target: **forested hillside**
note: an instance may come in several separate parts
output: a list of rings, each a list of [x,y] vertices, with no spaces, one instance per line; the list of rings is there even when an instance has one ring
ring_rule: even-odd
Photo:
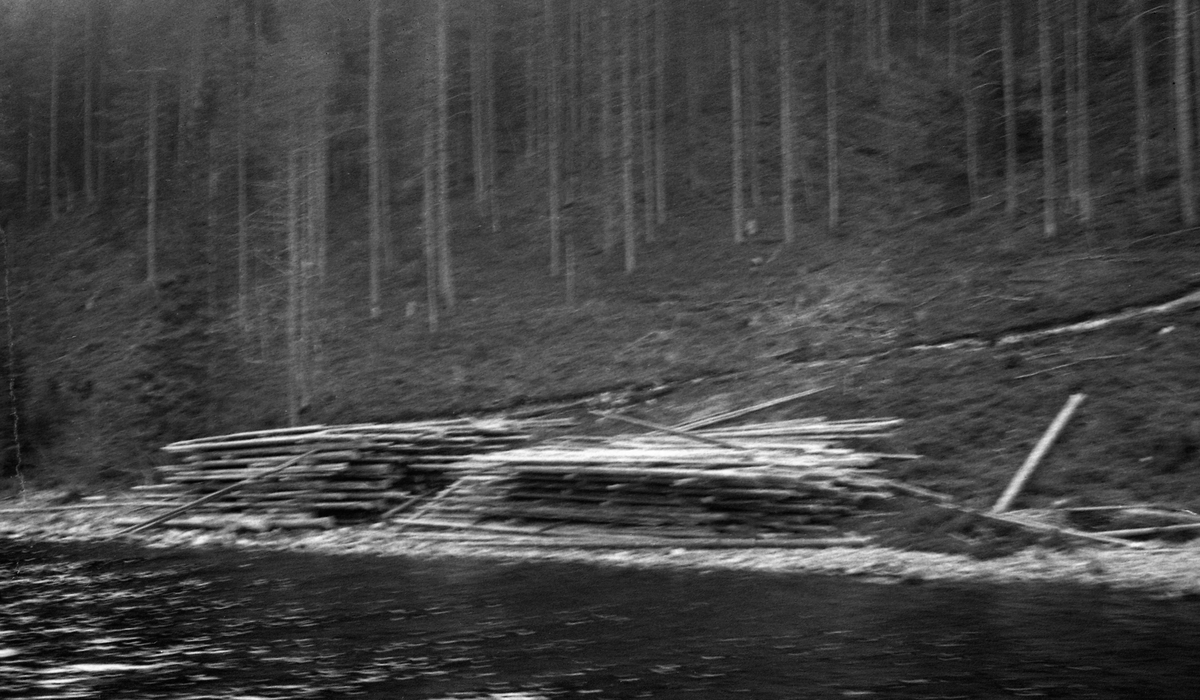
[[[388,420],[630,390],[650,394],[694,380],[738,376],[747,396],[830,377],[768,374],[783,362],[844,358],[961,336],[988,339],[1007,329],[1067,320],[1181,293],[1199,285],[1195,178],[1200,104],[1200,0],[1180,0],[0,0],[0,224],[4,229],[6,470],[86,481],[141,480],[165,441],[222,431],[307,423]],[[911,402],[924,365],[889,370],[864,388],[842,373],[840,390],[817,400],[821,410],[931,414]],[[1163,438],[1194,459],[1200,449],[1200,417],[1191,409],[1170,416]],[[1005,409],[1028,420],[1083,378],[1059,376]],[[961,453],[927,438],[940,430],[930,422],[905,440],[949,462]],[[1181,354],[1196,343],[1194,318],[1174,343]]]

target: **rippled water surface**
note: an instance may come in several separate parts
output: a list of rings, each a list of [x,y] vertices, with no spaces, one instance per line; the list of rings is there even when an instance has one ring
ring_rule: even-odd
[[[1061,586],[878,585],[825,577],[625,570],[581,565],[488,563],[221,551],[164,551],[104,546],[31,544],[0,540],[0,697],[29,698],[505,698],[989,698],[1016,697],[1101,698],[1200,698],[1200,604]]]

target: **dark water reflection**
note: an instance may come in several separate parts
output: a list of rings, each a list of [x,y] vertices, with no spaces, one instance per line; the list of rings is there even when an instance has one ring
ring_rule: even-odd
[[[622,570],[575,565],[511,564],[234,552],[158,551],[78,545],[32,545],[0,540],[0,698],[415,698],[473,697],[526,698],[991,698],[1014,697],[1103,698],[1200,698],[1200,604],[1061,586],[884,586],[823,577]]]

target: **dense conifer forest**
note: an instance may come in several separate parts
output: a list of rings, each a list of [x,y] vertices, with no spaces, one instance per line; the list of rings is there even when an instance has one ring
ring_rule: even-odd
[[[1200,486],[1178,491],[1178,476],[1200,466],[1200,405],[1195,386],[1200,328],[1193,309],[1045,345],[995,345],[1006,331],[1045,327],[1180,296],[1200,286],[1195,176],[1200,104],[1200,2],[1190,0],[231,0],[0,0],[0,224],[4,231],[5,472],[52,481],[126,485],[146,478],[163,442],[224,431],[526,408],[549,401],[634,401],[646,415],[680,419],[708,404],[737,405],[808,386],[829,385],[803,410],[830,415],[895,414],[910,420],[896,447],[926,454],[905,476],[966,495],[999,484],[1066,395],[1081,388],[1095,396],[1061,473],[1041,485],[1046,499],[1088,488],[1141,496],[1200,497]],[[906,348],[959,338],[983,343],[980,353],[910,352]]]

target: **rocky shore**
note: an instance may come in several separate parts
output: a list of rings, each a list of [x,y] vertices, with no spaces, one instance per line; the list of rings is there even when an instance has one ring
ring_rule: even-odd
[[[1200,596],[1200,541],[1136,549],[1091,546],[1065,551],[1032,546],[1003,557],[981,560],[966,556],[896,549],[874,545],[812,549],[690,549],[683,547],[593,548],[547,547],[519,536],[428,534],[381,523],[316,530],[267,531],[197,530],[160,527],[128,535],[119,534],[130,518],[148,518],[154,512],[128,507],[47,510],[45,498],[0,501],[0,538],[36,541],[125,541],[153,548],[169,547],[267,549],[330,555],[368,555],[410,557],[463,557],[493,560],[579,562],[628,567],[670,567],[695,570],[735,570],[780,573],[809,573],[852,576],[879,582],[965,581],[984,582],[1071,582],[1139,591],[1158,596]]]

